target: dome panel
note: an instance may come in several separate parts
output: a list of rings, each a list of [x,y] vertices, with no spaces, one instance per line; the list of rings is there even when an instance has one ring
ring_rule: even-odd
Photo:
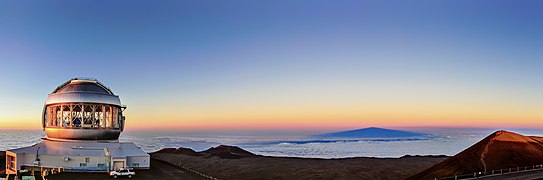
[[[114,95],[112,91],[107,87],[102,84],[95,79],[83,78],[74,78],[70,80],[57,87],[51,94],[60,93],[78,92],[99,93],[105,94]]]
[[[92,93],[71,92],[67,93],[64,93],[50,94],[47,99],[45,103],[47,105],[61,103],[95,103],[108,104],[115,105],[120,107],[121,105],[122,107],[121,102],[118,96],[115,96],[106,94]]]
[[[58,91],[57,93],[77,92],[89,92],[100,93],[109,94],[105,89],[99,86],[95,83],[82,83],[74,84],[70,83],[72,84],[68,84]]]
[[[68,128],[70,129],[62,128],[46,128],[45,130],[47,138],[59,140],[65,139],[68,140],[115,140],[119,138],[121,131],[122,130],[114,129],[104,129],[100,130],[90,129],[78,129]]]

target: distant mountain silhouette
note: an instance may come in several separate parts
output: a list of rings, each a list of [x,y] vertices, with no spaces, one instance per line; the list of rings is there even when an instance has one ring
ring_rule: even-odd
[[[427,136],[428,134],[405,131],[388,129],[373,127],[369,127],[371,128],[366,128],[353,130],[345,131],[330,133],[316,135],[316,137],[334,138],[397,138],[408,137]]]
[[[412,177],[408,178],[413,180],[430,179],[466,174],[471,174],[475,172],[481,172],[494,170],[530,166],[537,165],[543,163],[543,137],[526,136],[502,130],[492,134],[470,147],[452,157],[449,158]]]

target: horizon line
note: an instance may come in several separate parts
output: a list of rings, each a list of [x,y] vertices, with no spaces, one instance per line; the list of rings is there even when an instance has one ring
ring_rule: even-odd
[[[520,129],[525,130],[530,130],[543,129],[543,127],[515,127],[493,126],[364,126],[360,127],[350,127],[334,128],[312,127],[308,127],[276,128],[197,128],[199,129],[191,128],[134,128],[124,129],[124,132],[143,131],[184,131],[188,132],[209,131],[322,131],[327,130],[331,131],[340,130],[352,130],[370,128],[396,129],[402,130],[403,129],[492,129],[509,130],[507,129],[518,130]],[[43,130],[42,128],[0,128],[0,130],[30,130],[34,131]]]

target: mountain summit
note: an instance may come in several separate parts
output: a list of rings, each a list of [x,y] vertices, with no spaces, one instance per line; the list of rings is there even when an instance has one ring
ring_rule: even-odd
[[[367,128],[353,130],[345,131],[316,135],[317,137],[334,138],[400,138],[407,137],[426,136],[427,134],[406,131],[387,129],[374,127],[371,127]]]
[[[450,158],[445,160],[418,174],[408,179],[431,179],[471,173],[495,170],[536,165],[543,163],[543,137],[525,136],[515,133],[502,130],[495,132],[472,146]]]

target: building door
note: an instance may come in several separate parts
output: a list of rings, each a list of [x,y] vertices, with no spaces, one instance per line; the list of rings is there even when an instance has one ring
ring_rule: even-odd
[[[121,168],[124,168],[124,161],[114,161],[114,170],[117,170]]]

